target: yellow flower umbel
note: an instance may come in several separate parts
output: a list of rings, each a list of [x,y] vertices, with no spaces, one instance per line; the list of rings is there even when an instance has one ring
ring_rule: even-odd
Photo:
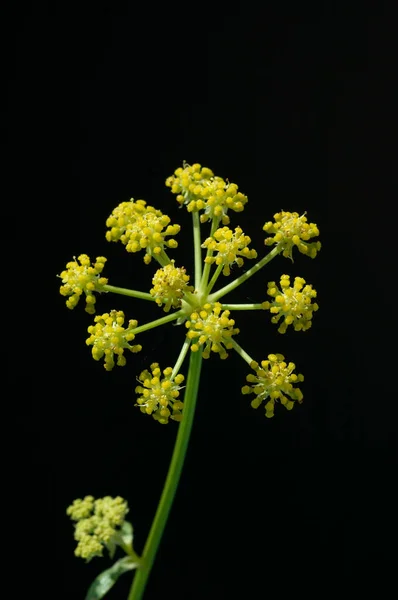
[[[150,365],[151,373],[147,370],[143,371],[138,378],[141,384],[135,388],[136,393],[140,394],[136,406],[140,407],[141,412],[152,415],[155,420],[162,424],[167,424],[170,418],[176,421],[181,421],[182,415],[183,403],[178,399],[180,394],[181,384],[184,380],[184,375],[178,374],[173,380],[171,377],[173,370],[170,366],[162,371],[164,378],[157,362]]]
[[[78,499],[74,500],[73,504],[67,508],[67,514],[74,521],[76,521],[74,537],[78,544],[75,550],[75,555],[83,558],[89,561],[95,556],[102,556],[104,547],[111,551],[112,545],[116,543],[115,538],[118,534],[127,514],[129,510],[126,501],[120,497],[113,498],[109,496],[95,500],[93,496],[87,496],[83,499]]]
[[[190,345],[193,352],[199,351],[199,347],[204,346],[203,353],[203,358],[209,358],[211,351],[218,353],[221,359],[226,359],[228,355],[226,349],[232,348],[231,340],[233,335],[239,333],[239,329],[234,327],[235,321],[229,318],[230,312],[229,310],[222,311],[222,307],[220,303],[216,302],[213,306],[207,302],[198,312],[192,312],[188,321],[184,324],[189,330],[187,334],[188,338],[195,341]]]
[[[312,303],[312,299],[317,297],[317,291],[310,285],[305,285],[305,280],[300,277],[295,277],[294,286],[290,287],[290,279],[289,275],[282,275],[280,279],[280,290],[275,282],[269,282],[267,293],[274,298],[273,302],[264,302],[263,307],[275,315],[271,319],[272,323],[278,323],[283,316],[285,318],[278,328],[278,332],[284,334],[289,325],[293,325],[296,331],[306,331],[311,327],[313,314],[319,308],[317,303]]]
[[[213,175],[213,172],[197,163],[192,166],[184,163],[183,168],[176,169],[175,174],[166,179],[166,186],[170,187],[172,192],[177,194],[177,200],[181,205],[186,203],[188,212],[193,212],[203,210],[200,220],[203,223],[214,218],[219,219],[224,225],[228,225],[230,220],[227,214],[228,208],[236,212],[241,212],[247,202],[247,196],[238,191],[238,187],[236,184],[227,182],[223,179]]]
[[[136,337],[133,331],[137,325],[137,320],[130,320],[127,328],[123,328],[124,318],[124,312],[113,310],[111,312],[95,317],[95,325],[90,326],[88,329],[90,336],[86,341],[86,345],[93,346],[92,355],[95,360],[99,360],[105,355],[105,362],[104,367],[108,372],[115,366],[114,355],[117,354],[117,366],[123,366],[126,364],[126,359],[123,355],[125,348],[134,353],[138,352],[142,349],[142,345],[135,345],[131,346],[130,343]]]
[[[72,261],[67,263],[66,270],[62,271],[60,275],[63,284],[60,288],[61,295],[69,297],[66,302],[66,306],[70,309],[75,308],[82,294],[85,293],[86,303],[85,311],[91,314],[95,313],[95,306],[96,299],[93,293],[95,291],[99,292],[103,291],[103,287],[108,282],[107,278],[99,276],[102,272],[107,259],[103,257],[97,257],[95,262],[91,264],[89,257],[85,254],[81,254]]]
[[[253,249],[247,247],[251,240],[250,236],[244,235],[240,227],[235,228],[234,233],[229,227],[223,227],[216,230],[213,236],[206,239],[202,245],[202,247],[217,253],[215,256],[207,256],[204,261],[210,264],[223,265],[223,274],[227,277],[230,273],[230,267],[234,262],[241,268],[244,262],[242,257],[250,259],[257,257],[257,252]]]
[[[173,175],[167,178],[166,182],[166,186],[171,188],[172,193],[177,195],[177,202],[181,205],[186,204],[189,212],[199,211],[203,209],[205,205],[205,201],[210,192],[210,187],[211,182],[214,178],[214,174],[211,170],[197,163],[190,165],[184,162],[184,167],[176,169]]]
[[[274,410],[275,402],[278,401],[290,411],[293,407],[295,402],[302,402],[303,396],[300,389],[293,387],[294,383],[303,381],[304,377],[300,374],[298,375],[294,374],[295,364],[291,362],[288,365],[284,360],[284,356],[280,354],[269,354],[267,360],[261,361],[261,369],[257,362],[253,361],[251,367],[256,371],[256,375],[252,374],[247,375],[246,380],[253,385],[247,385],[242,388],[242,394],[249,394],[254,393],[256,398],[252,400],[251,404],[253,408],[258,408],[263,401],[266,401],[265,407],[266,413],[266,417],[270,418],[274,416]]]
[[[284,257],[292,258],[292,252],[293,246],[296,246],[300,252],[314,259],[321,247],[320,241],[308,243],[308,240],[319,235],[319,230],[316,224],[312,223],[307,223],[307,219],[304,214],[300,217],[298,213],[293,213],[282,211],[274,215],[275,222],[268,222],[263,226],[263,230],[270,234],[274,234],[273,237],[268,237],[265,241],[265,245],[280,244],[283,249],[282,253]]]
[[[194,288],[188,285],[190,277],[186,274],[186,270],[182,267],[178,268],[174,266],[174,259],[169,264],[162,268],[157,270],[152,280],[153,287],[149,292],[155,299],[156,303],[160,306],[164,303],[164,311],[168,312],[171,307],[176,308],[181,306],[181,300],[186,292],[192,292]]]
[[[180,225],[170,225],[170,218],[151,206],[147,206],[144,200],[131,201],[129,202],[124,202],[118,205],[107,220],[106,225],[110,228],[106,233],[106,239],[109,241],[120,241],[126,246],[126,250],[134,253],[145,249],[144,263],[149,264],[153,255],[161,257],[165,246],[169,248],[176,248],[178,245],[177,241],[173,239],[165,240],[166,237],[175,235],[179,233],[180,229]]]

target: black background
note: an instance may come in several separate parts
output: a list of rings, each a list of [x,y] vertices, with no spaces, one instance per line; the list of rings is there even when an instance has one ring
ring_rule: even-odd
[[[316,10],[263,3],[161,5],[113,2],[84,4],[75,9],[52,4],[32,5],[17,21],[10,85],[8,126],[11,152],[20,167],[16,196],[28,197],[24,224],[36,228],[27,238],[29,288],[35,304],[35,332],[27,338],[29,354],[23,379],[28,382],[29,411],[25,430],[29,441],[26,495],[45,497],[41,518],[47,524],[44,543],[54,563],[40,592],[55,598],[82,599],[95,574],[110,564],[106,558],[86,564],[73,556],[73,528],[64,511],[75,497],[121,495],[128,499],[138,553],[143,546],[162,488],[177,429],[176,423],[164,428],[134,408],[135,376],[153,361],[172,366],[182,341],[182,329],[166,326],[141,335],[142,353],[128,357],[127,366],[108,373],[93,360],[84,342],[91,319],[80,305],[72,312],[65,307],[56,276],[74,255],[107,256],[105,274],[111,284],[148,291],[155,266],[105,240],[105,220],[115,206],[131,198],[143,198],[182,225],[178,249],[169,253],[189,269],[192,265],[191,222],[163,182],[183,161],[198,162],[237,184],[250,200],[244,212],[231,218],[232,226],[241,225],[260,254],[263,250],[262,224],[280,209],[304,212],[319,225],[323,247],[315,261],[297,255],[294,264],[279,257],[228,298],[232,302],[260,302],[266,298],[266,283],[284,273],[302,276],[317,289],[320,309],[309,332],[280,336],[265,313],[237,313],[240,344],[257,360],[280,351],[305,374],[304,403],[290,412],[280,409],[270,421],[240,393],[248,368],[236,354],[224,362],[215,357],[204,363],[196,418],[181,482],[144,599],[171,597],[175,599],[284,597],[288,592],[324,594],[332,584],[367,586],[372,578],[385,585],[397,562],[397,410],[393,328],[395,321],[393,246],[394,238],[393,143],[396,137],[393,20],[387,3],[340,9],[333,2],[318,3]],[[98,299],[98,312],[116,308],[142,323],[162,315],[157,308],[142,301],[107,295]],[[130,578],[124,575],[108,599],[127,599]]]

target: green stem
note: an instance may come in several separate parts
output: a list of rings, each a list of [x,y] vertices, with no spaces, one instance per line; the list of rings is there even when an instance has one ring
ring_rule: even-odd
[[[254,361],[250,355],[232,338],[231,339],[232,345],[233,347],[236,351],[249,365],[250,366]]]
[[[225,310],[264,310],[264,308],[263,304],[259,303],[255,303],[251,304],[222,304],[222,309]]]
[[[114,293],[132,297],[148,300],[154,301],[156,299],[149,293],[147,293],[129,289],[118,287],[111,285],[105,284],[107,285],[102,286],[101,290]]]
[[[211,303],[216,301],[222,297],[236,288],[243,283],[267,264],[281,252],[284,246],[278,244],[274,249],[270,252],[251,268],[242,275],[224,287],[212,294],[208,298],[208,302]]]
[[[184,401],[183,418],[178,428],[178,432],[172,457],[165,483],[155,516],[141,557],[142,563],[135,574],[128,600],[141,600],[157,551],[170,511],[177,488],[181,473],[192,427],[199,386],[202,358],[202,351],[191,353]]]
[[[180,310],[174,313],[173,313],[161,318],[150,322],[131,330],[134,334],[134,335],[165,324],[169,322],[177,319],[185,314],[184,310]]]
[[[200,224],[199,215],[199,211],[192,212],[193,226],[194,250],[194,260],[195,282],[195,288],[198,289],[199,287],[202,275],[202,263],[201,240]]]

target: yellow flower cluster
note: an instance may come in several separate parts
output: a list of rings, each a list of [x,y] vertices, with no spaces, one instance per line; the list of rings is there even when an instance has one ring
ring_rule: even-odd
[[[153,255],[160,255],[165,246],[172,248],[176,248],[178,244],[174,239],[165,240],[165,236],[173,236],[179,233],[180,229],[180,225],[169,225],[170,221],[169,217],[151,206],[147,206],[144,200],[132,200],[118,205],[106,221],[106,226],[110,228],[106,233],[106,239],[109,241],[120,241],[126,246],[126,250],[130,252],[137,252],[145,249],[146,253],[144,257],[144,262],[149,265]]]
[[[128,344],[136,337],[133,331],[137,325],[137,320],[130,320],[127,328],[123,328],[124,320],[124,312],[113,310],[111,312],[95,317],[95,325],[90,326],[88,329],[90,336],[86,341],[87,345],[92,346],[92,355],[95,360],[99,360],[104,356],[104,366],[107,371],[111,371],[115,364],[114,355],[117,354],[117,366],[123,366],[126,364],[126,359],[123,355],[125,348],[134,353],[138,352],[142,349],[141,345],[132,345]]]
[[[308,240],[319,235],[319,230],[316,224],[312,223],[307,223],[307,219],[304,214],[300,217],[298,213],[293,213],[282,211],[274,215],[275,222],[268,222],[263,226],[263,230],[274,235],[265,239],[265,244],[269,246],[276,243],[281,245],[283,249],[282,255],[292,259],[292,252],[293,246],[296,246],[300,252],[314,259],[321,247],[320,241],[308,243]]]
[[[129,509],[125,500],[119,496],[114,498],[107,496],[103,498],[95,500],[93,496],[87,496],[83,499],[78,499],[74,500],[73,504],[67,508],[67,514],[74,521],[76,521],[74,537],[78,544],[75,550],[75,555],[83,558],[89,561],[95,556],[102,556],[104,546],[110,548],[112,544],[112,538],[117,534],[119,529],[123,524],[126,515]]]
[[[140,407],[141,412],[152,415],[155,420],[162,424],[167,424],[170,418],[176,421],[182,421],[182,414],[183,404],[178,398],[180,394],[181,384],[184,380],[184,375],[178,374],[172,381],[171,377],[173,369],[169,367],[163,370],[163,377],[158,363],[154,363],[150,365],[151,372],[147,370],[143,371],[138,378],[141,384],[135,388],[136,393],[140,394],[136,406]]]
[[[203,210],[204,211],[200,218],[202,223],[207,221],[215,216],[221,220],[224,225],[229,224],[230,220],[227,214],[228,208],[236,212],[241,212],[247,202],[247,196],[238,191],[238,187],[236,184],[227,182],[221,178],[214,175],[210,169],[203,167],[198,163],[191,165],[184,163],[183,167],[176,170],[173,175],[166,179],[166,186],[171,188],[172,193],[177,194],[177,200],[181,205],[186,203],[188,212]]]
[[[195,340],[191,345],[192,352],[198,351],[200,346],[204,346],[203,353],[203,358],[208,359],[211,351],[218,353],[221,359],[227,358],[228,354],[225,350],[232,348],[231,337],[239,332],[239,328],[234,328],[235,321],[229,318],[230,312],[229,310],[222,311],[222,307],[220,303],[216,302],[213,306],[207,302],[198,312],[192,312],[188,321],[184,324],[189,330],[187,334],[188,339]]]
[[[181,305],[181,300],[185,292],[194,290],[193,286],[188,285],[190,277],[186,274],[186,270],[182,267],[178,268],[174,266],[174,259],[169,264],[162,268],[157,270],[152,280],[153,288],[150,289],[150,293],[155,299],[156,303],[160,306],[164,303],[164,311],[168,312],[171,307],[176,308]]]
[[[254,393],[257,397],[251,402],[252,408],[258,408],[263,401],[267,400],[265,405],[266,417],[270,418],[274,416],[274,410],[275,402],[278,401],[290,411],[293,407],[295,402],[302,402],[303,396],[300,389],[293,387],[293,383],[305,381],[303,375],[297,375],[293,373],[296,364],[292,363],[287,364],[284,360],[284,356],[280,354],[269,354],[267,360],[261,361],[261,369],[257,362],[253,361],[251,367],[256,371],[256,375],[252,374],[247,375],[246,380],[253,385],[247,385],[242,388],[242,394],[249,394]]]
[[[175,170],[174,174],[166,179],[166,186],[171,188],[171,192],[177,195],[177,202],[182,205],[184,204],[189,205],[189,211],[191,212],[203,209],[205,205],[205,201],[208,195],[211,183],[214,179],[214,173],[209,169],[197,163],[190,165],[184,162],[183,166]]]
[[[78,303],[81,296],[84,292],[86,299],[86,305],[85,309],[90,315],[95,313],[95,306],[96,299],[93,293],[95,291],[102,292],[103,286],[109,282],[106,277],[100,277],[107,259],[103,257],[97,257],[95,262],[91,266],[89,257],[85,254],[81,254],[77,259],[66,264],[66,270],[62,271],[60,275],[63,284],[60,288],[61,295],[70,297],[66,300],[66,305],[69,309],[73,309]]]
[[[267,293],[274,298],[273,302],[263,302],[263,308],[268,309],[274,314],[271,320],[274,323],[278,323],[282,316],[284,319],[278,329],[279,333],[285,333],[289,325],[293,325],[296,331],[306,331],[311,327],[313,314],[319,307],[317,303],[312,303],[312,299],[317,297],[317,291],[307,284],[304,279],[300,277],[295,277],[294,285],[290,287],[290,279],[289,275],[282,275],[280,279],[280,290],[275,282],[269,282]]]
[[[247,247],[251,240],[250,236],[244,235],[240,227],[235,228],[234,233],[229,227],[223,227],[216,230],[212,237],[207,238],[202,245],[202,248],[206,248],[218,253],[214,256],[204,258],[206,262],[211,264],[215,262],[218,265],[224,265],[223,274],[227,276],[230,274],[230,266],[235,262],[240,268],[244,262],[243,257],[250,259],[257,257],[257,252],[253,249]]]

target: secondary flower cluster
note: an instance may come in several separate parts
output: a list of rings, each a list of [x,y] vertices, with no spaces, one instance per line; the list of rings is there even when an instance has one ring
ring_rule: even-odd
[[[152,415],[155,420],[162,424],[168,423],[170,418],[176,421],[181,421],[182,415],[183,403],[178,399],[180,394],[181,384],[184,380],[184,376],[181,373],[171,380],[173,369],[169,367],[163,370],[163,377],[158,363],[154,363],[150,365],[151,372],[144,370],[138,378],[141,384],[134,389],[139,396],[137,400],[137,404],[140,408],[141,412]]]
[[[216,256],[207,256],[204,263],[223,265],[223,274],[227,277],[230,273],[230,267],[234,262],[241,268],[244,262],[243,257],[250,259],[257,257],[257,252],[253,249],[247,247],[251,240],[250,236],[244,235],[240,227],[235,228],[234,233],[229,227],[224,227],[216,230],[212,237],[207,238],[201,247],[218,253]]]
[[[176,308],[181,305],[181,300],[186,292],[191,292],[195,289],[187,284],[190,278],[186,273],[185,267],[178,268],[174,266],[174,259],[169,264],[162,268],[157,270],[152,280],[153,288],[151,288],[150,293],[155,299],[156,303],[160,306],[164,304],[163,308],[165,312],[169,311],[171,307]]]
[[[229,318],[230,312],[229,310],[222,311],[222,305],[218,302],[213,305],[207,303],[197,312],[192,312],[189,318],[185,325],[189,330],[186,336],[195,342],[191,344],[191,350],[195,352],[203,345],[203,358],[208,359],[211,351],[218,353],[221,359],[225,359],[229,356],[226,350],[232,348],[232,336],[239,333],[239,329],[234,327],[235,321]]]
[[[66,306],[70,309],[74,309],[83,293],[84,293],[86,298],[86,305],[85,309],[90,315],[95,313],[95,306],[96,299],[93,293],[95,291],[103,292],[103,286],[109,281],[104,277],[99,276],[102,272],[107,259],[103,257],[98,257],[94,263],[90,265],[90,258],[85,254],[81,254],[76,260],[68,262],[65,270],[61,272],[60,276],[63,284],[60,288],[60,293],[64,296],[69,296],[66,302]]]
[[[123,202],[117,206],[107,220],[106,224],[109,229],[106,233],[106,239],[109,241],[120,241],[126,246],[126,250],[130,252],[137,252],[145,248],[146,252],[144,258],[144,262],[148,265],[151,261],[153,256],[160,256],[165,246],[171,248],[176,248],[178,244],[174,239],[165,240],[166,237],[175,235],[179,233],[180,229],[180,225],[169,225],[170,221],[169,217],[153,207],[146,205],[145,200],[140,200],[134,201],[133,199],[129,202]]]
[[[282,275],[280,279],[280,290],[275,282],[269,282],[267,294],[274,298],[273,302],[264,302],[263,307],[270,310],[274,315],[271,320],[274,323],[278,323],[283,316],[284,318],[278,329],[278,333],[285,333],[289,325],[292,325],[296,331],[307,331],[311,326],[311,321],[314,313],[319,308],[317,303],[312,303],[312,299],[317,297],[317,292],[312,287],[312,285],[305,285],[305,280],[300,277],[295,277],[294,285],[290,287],[290,279],[289,275]]]
[[[67,514],[72,520],[76,522],[74,537],[78,544],[75,550],[75,555],[83,558],[89,561],[95,556],[102,556],[104,547],[111,549],[114,542],[114,538],[118,533],[119,529],[123,524],[125,517],[129,510],[126,501],[120,497],[113,498],[109,496],[95,500],[93,496],[87,496],[83,499],[78,499],[74,500],[73,504],[67,508]]]
[[[200,218],[202,223],[214,218],[220,219],[224,225],[228,225],[230,220],[227,214],[228,208],[236,212],[241,212],[248,200],[246,196],[238,191],[238,187],[236,184],[227,182],[223,179],[214,175],[210,169],[203,167],[197,163],[190,165],[184,164],[184,166],[175,170],[174,175],[170,176],[166,181],[166,186],[171,188],[172,193],[177,194],[177,200],[181,205],[186,204],[189,212],[204,211]]]
[[[308,243],[308,240],[319,235],[318,227],[313,223],[307,223],[307,219],[304,215],[300,216],[295,212],[291,213],[282,211],[274,215],[275,222],[269,222],[265,223],[263,230],[270,234],[274,234],[273,237],[268,237],[265,241],[265,245],[279,244],[282,248],[284,257],[292,258],[292,250],[295,245],[300,252],[314,259],[321,247],[320,241]]]
[[[99,360],[105,356],[105,362],[104,367],[108,372],[115,366],[114,355],[117,355],[117,366],[123,366],[126,364],[126,359],[123,355],[125,348],[134,353],[141,351],[142,345],[135,345],[131,346],[129,342],[135,340],[135,335],[133,331],[137,325],[137,320],[130,320],[127,328],[123,328],[124,320],[124,312],[113,310],[111,312],[95,317],[95,325],[90,326],[88,329],[90,336],[86,341],[87,345],[92,346],[92,355],[95,360]]]
[[[255,370],[256,374],[248,374],[246,380],[253,385],[249,386],[247,385],[242,388],[242,394],[249,394],[254,393],[256,397],[252,400],[251,404],[253,408],[258,408],[263,401],[266,401],[265,407],[266,415],[269,418],[274,416],[275,401],[279,401],[288,410],[292,409],[296,401],[301,403],[303,398],[301,390],[293,386],[294,383],[303,381],[304,377],[300,374],[298,375],[294,374],[295,364],[291,362],[287,365],[282,354],[269,354],[267,360],[261,361],[261,368],[254,360],[251,366]]]

